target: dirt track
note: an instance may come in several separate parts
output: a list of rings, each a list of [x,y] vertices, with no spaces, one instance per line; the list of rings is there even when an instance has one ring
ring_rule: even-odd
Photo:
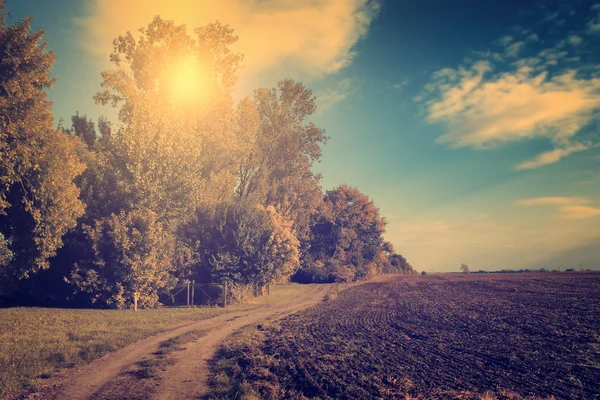
[[[120,350],[105,356],[73,371],[68,371],[51,384],[30,395],[29,399],[73,399],[192,399],[202,397],[207,392],[208,363],[224,339],[236,331],[248,325],[275,318],[312,306],[322,301],[330,289],[330,285],[316,286],[306,293],[284,303],[268,305],[248,311],[229,313],[213,318],[196,322],[165,332],[130,345]],[[169,357],[167,365],[162,365],[159,374],[151,379],[142,379],[139,375],[139,362],[153,359],[160,343],[188,332],[201,329],[208,331],[206,335],[191,343],[186,344],[184,350],[175,352]]]

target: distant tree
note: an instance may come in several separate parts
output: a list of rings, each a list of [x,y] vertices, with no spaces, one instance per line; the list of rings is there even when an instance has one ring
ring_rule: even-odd
[[[427,275],[426,271],[422,271],[421,275],[423,276]]]
[[[461,263],[461,271],[466,274],[470,274],[470,270],[467,264],[463,263],[462,265]]]
[[[384,241],[382,236],[385,231],[385,221],[379,214],[379,210],[369,198],[357,189],[342,185],[334,190],[328,191],[324,198],[324,204],[316,218],[310,234],[312,234],[310,252],[313,261],[320,260],[327,266],[331,265],[332,271],[339,266],[349,267],[354,273],[354,279],[363,279],[368,273],[368,266],[375,259],[382,249]]]
[[[89,293],[94,303],[102,307],[127,308],[146,307],[155,307],[159,305],[158,298],[160,293],[173,289],[176,282],[172,275],[173,267],[171,263],[175,248],[174,236],[168,230],[165,225],[157,220],[157,215],[150,210],[133,210],[99,220],[92,226],[85,226],[84,229],[93,252],[92,259],[76,266],[71,275],[71,282],[82,291]]]
[[[409,262],[401,255],[397,254],[394,253],[388,257],[392,266],[396,269],[396,272],[400,272],[404,274],[413,274],[414,272],[413,268]]]
[[[42,40],[43,31],[31,32],[31,18],[25,18],[13,25],[9,26],[4,0],[0,4],[0,250],[5,267],[0,269],[0,282],[6,287],[14,287],[14,280],[28,277],[33,273],[49,267],[48,261],[62,245],[63,235],[76,225],[76,219],[84,213],[84,206],[78,199],[79,192],[73,181],[85,168],[78,155],[84,149],[81,141],[54,127],[54,120],[51,113],[52,102],[48,100],[46,92],[55,81],[49,76],[56,55],[46,50],[47,43]]]

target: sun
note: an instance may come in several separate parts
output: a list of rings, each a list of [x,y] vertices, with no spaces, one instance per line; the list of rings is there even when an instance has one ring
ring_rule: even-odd
[[[194,57],[191,56],[173,63],[171,67],[166,70],[166,90],[170,101],[179,105],[193,104],[198,102],[207,97],[208,92],[210,89],[210,83],[209,74],[205,67]]]

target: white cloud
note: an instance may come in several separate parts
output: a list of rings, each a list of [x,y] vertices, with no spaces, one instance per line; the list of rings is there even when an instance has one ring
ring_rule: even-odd
[[[402,88],[408,84],[409,83],[409,79],[404,79],[400,82],[396,83],[392,85],[392,88],[398,90]]]
[[[530,160],[517,165],[514,169],[523,170],[532,169],[551,164],[557,162],[571,154],[591,148],[592,146],[581,143],[574,143],[563,147],[556,148],[550,151],[542,153]]]
[[[573,34],[574,35],[569,35],[567,39],[568,43],[573,46],[579,46],[583,41],[583,40],[580,36]]]
[[[484,148],[499,143],[535,137],[547,137],[557,142],[566,144],[577,132],[591,120],[593,111],[600,107],[600,79],[577,79],[575,71],[571,70],[549,79],[546,72],[539,73],[526,65],[514,71],[501,73],[491,76],[485,76],[494,68],[488,61],[479,61],[467,69],[462,67],[457,70],[448,70],[442,75],[434,76],[437,80],[435,90],[438,96],[427,103],[428,121],[433,122],[443,122],[449,127],[448,132],[438,138],[438,142],[447,143],[452,147],[466,147]]]
[[[593,207],[587,206],[567,206],[565,207],[559,208],[558,212],[561,217],[567,219],[585,219],[595,217],[600,215],[600,208]]]
[[[600,34],[600,4],[596,4],[591,7],[592,12],[593,11],[597,11],[598,13],[594,18],[587,22],[586,27],[586,33],[591,34]]]
[[[516,58],[524,47],[525,47],[525,42],[521,41],[517,41],[512,43],[506,47],[505,52],[504,54],[508,57],[512,58]]]
[[[539,197],[535,198],[529,198],[517,200],[515,203],[519,205],[526,206],[545,206],[549,205],[560,206],[567,206],[587,204],[590,202],[588,199],[581,197]]]
[[[128,31],[135,32],[150,22],[155,14],[178,23],[185,23],[190,31],[197,26],[203,26],[217,19],[230,25],[240,38],[233,48],[245,54],[244,68],[241,72],[241,80],[247,82],[261,72],[279,68],[283,77],[296,75],[316,77],[337,71],[350,63],[354,55],[352,48],[366,33],[379,8],[378,3],[370,0],[325,0],[317,2],[313,0],[181,0],[175,1],[153,0],[92,0],[87,17],[76,21],[84,33],[82,40],[88,51],[105,59],[112,50],[112,39]]]
[[[416,101],[424,102],[427,120],[432,123],[441,123],[447,128],[445,133],[436,139],[438,143],[444,143],[452,148],[467,147],[486,149],[508,142],[539,138],[547,138],[555,148],[515,166],[517,170],[531,169],[554,163],[571,154],[595,147],[594,143],[574,138],[595,119],[600,108],[600,77],[579,75],[580,66],[570,63],[575,57],[565,49],[566,41],[562,40],[553,47],[545,49],[518,59],[508,65],[492,57],[493,51],[475,53],[479,60],[468,62],[456,68],[445,68],[434,73],[431,80]],[[506,35],[496,42],[504,46],[504,53],[507,58],[514,58],[525,49],[525,42]],[[582,43],[581,38],[573,33],[568,40],[573,45]],[[522,35],[531,35],[530,31]]]
[[[499,44],[504,47],[508,46],[514,39],[513,37],[509,35],[504,35],[506,36],[502,36],[498,41]]]
[[[556,211],[556,216],[563,219],[586,219],[598,216],[600,215],[600,208],[587,205],[590,201],[589,199],[580,197],[541,197],[537,198],[533,198],[523,199],[516,201],[516,204],[523,206],[557,206]]]
[[[353,91],[353,81],[347,78],[341,80],[336,84],[328,89],[317,93],[316,95],[318,106],[318,112],[320,113],[331,108],[335,104],[342,101],[348,97]]]
[[[527,36],[526,41],[529,43],[534,43],[539,41],[539,36],[535,33],[531,33],[531,34]]]

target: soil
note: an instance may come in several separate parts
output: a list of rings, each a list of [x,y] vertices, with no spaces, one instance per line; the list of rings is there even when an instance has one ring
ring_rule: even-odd
[[[260,342],[232,347],[222,357],[230,361],[221,370],[214,370],[215,376],[227,376],[228,387],[214,389],[217,394],[227,393],[220,398],[237,398],[242,390],[262,399],[297,398],[341,399],[600,399],[600,273],[571,273],[438,275],[397,277],[393,279],[367,283],[340,292],[336,299],[286,317],[258,335]]]

